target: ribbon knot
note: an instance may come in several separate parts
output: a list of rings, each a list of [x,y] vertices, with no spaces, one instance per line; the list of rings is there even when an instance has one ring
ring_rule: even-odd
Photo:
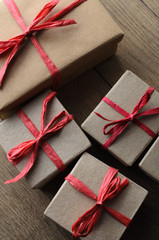
[[[133,121],[136,115],[137,114],[130,114],[130,120]]]
[[[80,217],[78,219],[73,225],[72,227],[73,237],[76,239],[87,236],[93,229],[99,218],[101,214],[102,208],[119,221],[126,226],[130,225],[131,220],[122,214],[109,207],[104,205],[107,201],[109,201],[119,194],[128,184],[129,182],[127,178],[125,178],[122,180],[118,176],[116,177],[118,170],[111,167],[108,170],[102,183],[99,192],[98,196],[97,198],[96,194],[77,178],[70,174],[65,178],[72,186],[82,193],[93,199],[97,201],[97,203],[89,210]]]
[[[68,114],[66,111],[63,111],[57,115],[44,127],[44,118],[46,113],[47,105],[50,100],[55,97],[56,93],[57,92],[50,92],[46,97],[43,102],[42,112],[41,117],[41,131],[39,131],[23,110],[18,110],[17,114],[31,133],[32,133],[35,138],[35,139],[24,142],[15,147],[8,152],[7,157],[9,161],[15,165],[16,165],[25,157],[31,153],[31,155],[27,164],[20,174],[13,179],[6,181],[5,184],[12,183],[17,181],[26,175],[33,166],[38,154],[39,147],[42,147],[45,152],[53,162],[60,172],[61,171],[65,169],[65,165],[56,153],[52,148],[46,141],[45,139],[48,138],[63,128],[64,128],[67,123],[73,119],[73,116]]]
[[[6,41],[0,41],[0,56],[8,53],[9,51],[9,56],[4,65],[0,70],[0,87],[1,87],[4,76],[7,70],[8,66],[15,55],[26,38],[30,38],[35,47],[40,55],[54,80],[54,88],[56,89],[60,83],[61,77],[60,78],[60,73],[59,71],[55,65],[50,59],[43,49],[39,43],[33,35],[33,33],[36,33],[42,30],[47,30],[53,28],[61,27],[66,26],[73,24],[77,24],[76,23],[73,19],[62,20],[58,20],[78,6],[86,0],[76,0],[72,3],[57,13],[53,16],[41,23],[41,22],[45,17],[49,15],[49,14],[60,1],[61,0],[52,0],[46,4],[33,20],[29,27],[26,26],[23,20],[16,4],[14,0],[3,0],[3,1],[6,5],[18,24],[22,28],[23,32],[23,33]]]
[[[97,201],[97,205],[103,207],[103,202],[104,201],[101,200]]]
[[[33,35],[32,34],[30,27],[26,29],[23,34],[24,34],[25,37],[29,38]]]
[[[36,142],[42,143],[42,142],[44,139],[46,134],[42,132],[40,132],[36,139]]]
[[[141,98],[133,110],[134,111],[130,114],[123,109],[119,106],[106,97],[105,96],[102,100],[113,108],[125,117],[119,120],[111,120],[106,118],[99,114],[100,113],[95,112],[96,115],[104,120],[111,122],[107,124],[103,127],[103,134],[106,135],[111,135],[107,141],[103,144],[103,147],[107,149],[124,130],[128,125],[130,121],[131,122],[132,122],[138,126],[149,135],[153,138],[157,137],[156,136],[156,133],[155,133],[143,123],[137,119],[142,116],[148,116],[152,115],[159,114],[159,107],[154,108],[141,112],[142,108],[149,102],[152,92],[153,94],[154,88],[150,87],[149,88],[146,92]],[[105,130],[109,127],[112,126],[109,130]]]

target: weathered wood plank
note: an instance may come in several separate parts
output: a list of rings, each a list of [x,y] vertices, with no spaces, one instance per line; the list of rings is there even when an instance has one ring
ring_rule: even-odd
[[[118,51],[116,56],[101,64],[96,68],[108,82],[112,85],[117,81],[119,77],[125,70],[129,69],[135,73],[145,81],[159,90],[159,70],[158,66],[159,58],[159,42],[158,38],[159,34],[159,20],[142,2],[138,0],[130,1],[125,0],[121,1],[116,0],[112,1],[106,0],[102,0],[103,4],[123,30],[125,34],[123,41],[119,45]],[[154,5],[154,9],[158,2],[157,0]]]
[[[159,18],[159,1],[157,0],[140,0],[154,15],[158,18]]]

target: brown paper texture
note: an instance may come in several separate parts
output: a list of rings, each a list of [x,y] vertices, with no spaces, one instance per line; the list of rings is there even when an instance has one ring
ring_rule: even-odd
[[[124,33],[121,30],[109,15],[100,1],[96,0],[87,0],[64,17],[63,19],[74,19],[77,23],[77,24],[59,28],[43,31],[40,34],[36,35],[36,38],[50,58],[55,64],[61,73],[62,79],[62,84],[64,84],[72,79],[76,77],[116,52],[117,44],[122,38]],[[2,89],[0,91],[0,113],[4,112],[18,105],[44,89],[52,85],[53,81],[48,70],[33,44],[28,40],[19,53],[14,59],[10,65],[4,80]],[[17,35],[23,32],[12,16],[5,4],[1,0],[0,5],[0,12],[1,40],[7,40]],[[37,14],[48,1],[49,0],[43,0],[39,1],[35,0],[15,0],[23,19],[28,27]],[[69,4],[73,2],[73,0],[61,0],[51,15],[57,12]],[[0,68],[4,63],[5,58],[0,60]]]
[[[45,215],[63,227],[67,230],[71,232],[72,226],[75,221],[88,210],[95,205],[96,202],[78,191],[66,181],[64,183],[58,192],[45,211]],[[103,163],[94,157],[87,153],[84,153],[72,171],[71,174],[80,180],[85,184],[97,195],[103,180],[108,170],[109,166]],[[107,203],[107,207],[108,206],[118,211],[123,214],[132,219],[145,198],[147,194],[147,191],[138,185],[131,181],[130,181],[127,187],[114,199]],[[104,211],[103,211],[93,231],[86,237],[81,239],[96,240],[101,240],[105,239],[114,240],[119,240],[126,228],[126,227],[110,215]],[[123,180],[124,176],[119,173],[119,175]]]
[[[127,166],[131,166],[136,160],[148,145],[152,139],[149,135],[140,128],[131,122],[124,131],[117,138],[114,142],[108,149],[114,156]],[[130,71],[126,71],[124,75],[120,79],[109,92],[106,96],[111,100],[129,113],[131,113],[138,102],[144,93],[148,90],[149,86]],[[109,122],[102,119],[97,116],[94,112],[99,113],[107,119],[116,120],[123,118],[123,116],[107,104],[102,101],[99,104],[85,121],[82,125],[82,127],[84,130],[101,144],[104,144],[109,137],[109,136],[103,134],[103,127]],[[140,117],[139,119],[145,124],[153,131],[158,134],[159,130],[159,115],[151,115],[153,116]],[[143,111],[159,106],[159,93],[156,91],[154,91],[149,102],[146,104],[142,110]]]
[[[51,137],[47,139],[47,141],[65,164],[67,165],[75,158],[89,147],[90,147],[90,143],[84,134],[78,126],[74,120],[72,120],[62,129]],[[34,137],[15,113],[14,115],[0,124],[0,145],[5,149],[6,153],[14,147],[23,142],[29,140],[34,139]],[[40,147],[38,156],[33,167],[27,175],[26,179],[32,188],[40,187],[46,183],[49,180],[55,176],[58,172],[57,168],[44,151]],[[48,92],[46,92],[31,101],[25,106],[23,108],[24,111],[40,131],[41,113],[43,101]],[[49,103],[49,107],[47,108],[45,124],[49,123],[53,117],[65,109],[56,97]],[[20,171],[24,168],[26,164],[29,159],[30,155],[24,158],[16,167]]]
[[[159,137],[158,137],[144,157],[142,161],[141,161],[139,165],[142,170],[151,177],[155,180],[159,182]]]

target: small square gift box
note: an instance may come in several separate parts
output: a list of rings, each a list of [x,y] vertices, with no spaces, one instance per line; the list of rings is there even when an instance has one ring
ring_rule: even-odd
[[[28,182],[32,188],[40,187],[52,178],[59,172],[64,170],[67,165],[80,154],[86,150],[90,145],[89,141],[73,119],[73,116],[68,114],[62,105],[55,96],[56,92],[46,92],[43,93],[31,101],[15,114],[11,117],[0,124],[0,144],[8,154],[7,153],[8,160],[14,164],[21,173],[13,179],[7,181],[6,183],[14,182],[25,176]]]
[[[142,160],[139,165],[142,170],[151,177],[158,182],[159,182],[159,137],[158,137],[153,144],[146,154]]]
[[[73,236],[78,239],[82,239],[95,240],[101,240],[105,239],[114,240],[119,240],[126,228],[130,223],[135,214],[147,195],[147,191],[133,182],[125,178],[122,174],[118,173],[118,170],[108,166],[89,154],[88,153],[84,153],[70,174],[66,178],[66,180],[47,208],[44,214],[67,230],[73,232]]]
[[[2,85],[0,92],[0,114],[4,113],[38,93],[44,89],[51,87],[55,90],[60,84],[63,84],[80,75],[100,62],[114,54],[116,51],[118,42],[122,39],[123,33],[107,12],[105,8],[99,0],[54,0],[50,1],[46,0],[2,0],[0,3],[0,27],[1,31],[0,38],[0,85]]]
[[[118,159],[126,166],[131,166],[136,160],[156,135],[159,131],[159,93],[136,76],[136,75],[129,71],[126,71],[124,74],[114,86],[102,100],[99,104],[95,109],[84,122],[82,126],[83,129],[103,146],[103,148],[107,149]]]

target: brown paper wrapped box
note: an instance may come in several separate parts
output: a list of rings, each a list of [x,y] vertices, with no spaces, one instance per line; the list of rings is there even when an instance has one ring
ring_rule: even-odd
[[[66,166],[75,158],[87,149],[90,145],[89,141],[73,119],[72,121],[68,122],[65,127],[47,139],[47,141],[58,155]],[[6,153],[14,147],[23,142],[28,140],[35,139],[34,137],[15,113],[14,115],[0,124],[0,145],[5,149]],[[39,150],[38,156],[33,167],[26,176],[26,179],[32,188],[40,187],[57,174],[58,170],[54,164],[46,154],[41,147]],[[26,105],[23,108],[24,111],[38,129],[40,131],[41,114],[42,106],[44,98],[48,92],[45,92],[40,95],[31,101]],[[50,122],[52,118],[65,109],[55,96],[49,104],[49,108],[47,109],[45,121],[46,124]],[[29,155],[16,165],[17,169],[20,171],[24,168],[30,156]]]
[[[110,56],[116,52],[117,44],[123,37],[123,32],[112,19],[99,0],[87,0],[69,13],[62,19],[73,19],[78,23],[73,25],[43,31],[35,37],[59,70],[61,74],[63,84],[71,80]],[[48,70],[33,44],[28,39],[28,41],[19,52],[18,56],[15,57],[9,67],[3,83],[2,89],[0,89],[0,113],[3,113],[23,102],[27,100],[34,95],[46,88],[52,86],[53,81]],[[1,31],[0,40],[2,41],[7,40],[23,32],[9,11],[6,5],[1,0],[0,5],[0,27]],[[27,26],[31,24],[36,15],[49,0],[43,0],[39,1],[35,0],[15,0],[24,21]],[[50,15],[54,14],[74,1],[72,0],[61,0]],[[0,58],[0,68],[3,65],[6,58]]]
[[[139,165],[142,170],[151,177],[155,180],[159,182],[159,137],[158,137],[146,154],[143,159],[140,163]]]
[[[109,147],[108,150],[118,159],[127,166],[131,166],[136,160],[152,140],[150,136],[139,127],[133,123],[130,123],[126,128]],[[109,92],[109,93],[105,96],[129,113],[131,113],[138,102],[146,91],[148,90],[149,86],[130,71],[126,71],[124,75],[120,79]],[[82,128],[102,145],[106,142],[110,135],[103,135],[103,127],[109,122],[98,117],[94,112],[96,112],[100,114],[104,117],[111,120],[118,120],[124,117],[122,115],[102,100],[99,104],[85,121],[82,125]],[[137,118],[152,130],[153,132],[158,133],[159,131],[159,115],[154,115]],[[142,111],[157,107],[159,106],[159,93],[156,91],[154,91],[148,103],[143,107]]]
[[[64,183],[58,192],[45,211],[45,215],[50,218],[57,223],[67,230],[71,232],[72,230],[72,225],[76,222],[78,218],[95,205],[95,201],[78,191],[71,185],[66,181]],[[87,153],[84,153],[72,171],[71,174],[77,178],[90,188],[98,197],[98,192],[102,182],[108,170],[109,166],[103,163],[94,157]],[[117,211],[132,219],[145,198],[147,194],[147,191],[138,185],[131,181],[130,181],[126,188],[115,198],[112,200],[107,202],[107,206],[112,208]],[[81,239],[96,240],[101,240],[105,239],[114,240],[119,240],[126,228],[125,226],[109,214],[107,212],[103,211],[99,219],[92,232],[86,237]],[[125,177],[119,173],[118,176],[122,179]]]

